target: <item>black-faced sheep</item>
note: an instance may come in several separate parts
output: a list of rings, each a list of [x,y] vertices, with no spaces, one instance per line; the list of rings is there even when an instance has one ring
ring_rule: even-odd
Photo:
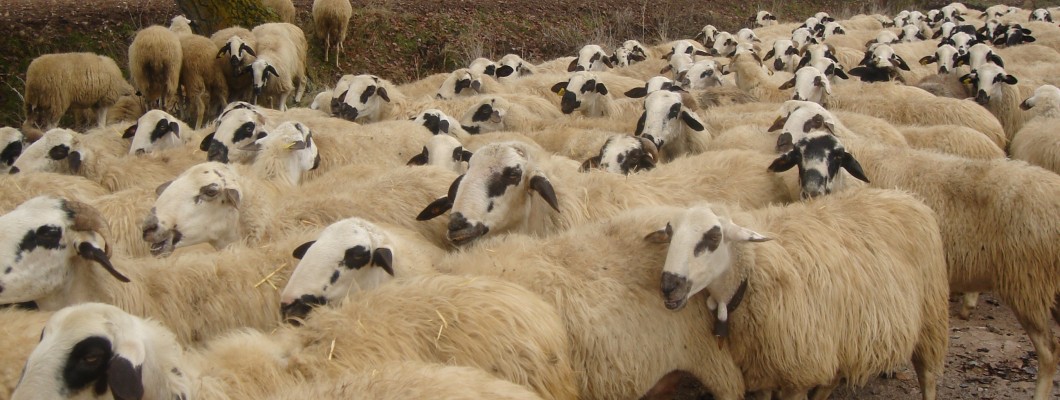
[[[267,23],[255,27],[252,31],[257,42],[255,61],[241,68],[239,74],[252,73],[253,81],[253,97],[255,105],[259,96],[263,97],[272,109],[286,110],[288,97],[293,94],[293,100],[297,103],[301,101],[307,84],[306,65],[306,57],[308,46],[303,30],[289,23]]]
[[[25,107],[27,125],[46,131],[56,127],[61,117],[71,108],[91,108],[97,112],[97,122],[101,128],[106,124],[108,109],[112,106],[123,96],[132,94],[135,90],[124,78],[120,69],[111,58],[90,53],[63,53],[43,55],[33,60],[28,67],[26,72]]]
[[[172,110],[180,82],[180,73],[183,59],[181,42],[176,34],[163,26],[154,25],[138,31],[129,48],[129,66],[133,83],[142,96],[143,101],[147,104],[148,109],[160,108],[164,110]]]

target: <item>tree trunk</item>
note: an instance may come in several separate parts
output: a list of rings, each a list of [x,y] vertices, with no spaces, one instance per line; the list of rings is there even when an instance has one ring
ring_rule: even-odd
[[[262,23],[280,21],[280,17],[274,12],[264,6],[261,0],[176,0],[177,5],[186,17],[196,22],[195,32],[207,36],[218,30],[237,25],[250,29]]]

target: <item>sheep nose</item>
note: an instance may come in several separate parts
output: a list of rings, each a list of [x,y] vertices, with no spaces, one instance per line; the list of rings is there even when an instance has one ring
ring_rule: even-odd
[[[561,111],[565,114],[570,114],[578,107],[579,103],[574,93],[568,91],[562,96],[561,103]]]
[[[448,231],[453,232],[463,230],[471,227],[471,225],[463,215],[459,212],[454,212],[451,216],[447,227]]]
[[[290,302],[281,304],[281,315],[284,321],[295,326],[300,326],[302,321],[304,321],[314,306],[323,305],[327,304],[327,300],[321,296],[310,295],[306,294]]]

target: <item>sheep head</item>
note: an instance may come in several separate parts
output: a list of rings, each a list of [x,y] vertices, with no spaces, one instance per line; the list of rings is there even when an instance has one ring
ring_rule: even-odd
[[[241,178],[233,168],[226,164],[215,162],[207,162],[189,168],[173,181],[165,183],[155,190],[158,196],[151,210],[144,220],[142,230],[144,240],[149,243],[152,256],[168,256],[177,248],[208,242],[216,248],[222,248],[239,240],[241,234],[240,221],[240,207],[243,189],[240,183]]]
[[[602,147],[598,155],[590,158],[583,163],[580,170],[584,172],[597,167],[608,172],[626,175],[634,172],[653,169],[659,160],[658,150],[653,142],[643,137],[638,138],[626,135],[616,135],[608,138]]]
[[[1023,110],[1029,110],[1037,107],[1041,105],[1054,109],[1060,107],[1060,89],[1052,85],[1043,85],[1035,89],[1034,95],[1021,102],[1020,107]]]
[[[181,146],[184,142],[181,138],[181,122],[171,115],[161,110],[151,110],[139,118],[136,123],[131,126],[125,131],[123,138],[131,138],[132,142],[130,146],[129,154],[133,155],[153,152]]]
[[[57,128],[48,131],[39,139],[25,148],[14,162],[11,172],[14,173],[19,171],[26,172],[32,171],[76,174],[80,172],[82,163],[90,155],[81,147],[80,134],[69,129]]]
[[[1002,95],[1002,84],[1015,85],[1018,81],[1014,76],[1007,74],[1003,68],[993,64],[985,64],[960,78],[961,83],[972,86],[975,97],[975,101],[981,105],[987,105],[992,98],[1000,98]]]
[[[335,97],[341,102],[332,106],[332,113],[349,121],[364,123],[376,122],[380,119],[384,110],[389,104],[391,100],[387,91],[379,77],[372,75],[358,75],[351,79],[346,89]]]
[[[429,139],[427,144],[423,148],[422,152],[410,159],[407,165],[432,165],[459,173],[466,171],[463,163],[470,160],[472,153],[464,148],[458,140],[448,135],[434,135]]]
[[[798,165],[802,198],[812,198],[841,189],[842,181],[838,180],[840,167],[844,169],[854,177],[867,183],[868,181],[859,163],[845,148],[833,132],[823,115],[817,114],[804,123],[798,139],[793,141],[789,150],[777,158],[767,169],[773,172],[784,172]],[[796,134],[786,131],[790,138]]]
[[[18,129],[9,127],[0,128],[0,167],[12,167],[16,159],[22,154],[23,150],[26,146],[24,135]],[[10,170],[0,170],[0,174],[11,172]]]
[[[661,289],[665,308],[672,310],[679,310],[685,306],[689,298],[704,289],[723,274],[731,269],[735,259],[733,252],[733,244],[740,242],[763,242],[771,239],[749,229],[736,225],[726,216],[717,214],[714,207],[708,204],[693,207],[677,215],[661,229],[646,235],[645,240],[650,242],[668,245],[661,281]]]
[[[300,260],[281,294],[281,310],[284,320],[295,323],[306,318],[312,306],[341,302],[347,295],[363,290],[370,290],[390,280],[395,276],[394,263],[394,247],[386,232],[374,224],[358,218],[348,218],[329,225],[316,240],[305,243],[293,250],[293,256]]]
[[[702,121],[696,113],[683,105],[681,95],[670,91],[657,91],[650,94],[645,98],[644,111],[638,121],[635,136],[646,138],[653,142],[660,151],[664,150],[666,143],[675,140],[686,127],[695,131],[704,131],[705,127]]]
[[[475,134],[506,130],[505,118],[512,105],[505,98],[496,96],[489,96],[481,101],[475,106],[471,107],[464,115],[460,121],[462,128],[471,134]]]

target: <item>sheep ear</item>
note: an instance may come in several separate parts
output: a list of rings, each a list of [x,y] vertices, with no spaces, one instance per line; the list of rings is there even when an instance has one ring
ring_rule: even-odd
[[[391,249],[385,247],[375,248],[372,254],[371,263],[384,269],[389,275],[394,276],[393,265],[393,254]]]
[[[1000,67],[1004,68],[1004,62],[1002,58],[998,55],[992,52],[990,52],[987,56],[987,60],[994,63],[995,64]]]
[[[639,136],[643,134],[644,128],[646,121],[646,111],[641,114],[641,115],[638,120],[635,130],[634,134],[635,136]]]
[[[793,139],[790,133],[785,132],[778,136],[776,145],[775,150],[779,153],[785,153],[790,151],[794,148],[793,145]]]
[[[429,160],[429,155],[428,150],[426,146],[424,146],[422,152],[418,154],[409,160],[406,165],[410,166],[417,165],[426,165]]]
[[[112,395],[115,400],[138,400],[143,398],[145,390],[142,379],[142,360],[136,365],[120,353],[114,355],[108,364],[107,371],[107,383]]]
[[[724,227],[723,232],[725,239],[732,241],[743,242],[763,242],[772,240],[772,238],[767,237],[749,229],[737,225],[733,223],[726,217],[723,221]]]
[[[276,77],[279,77],[277,70],[271,64],[264,69],[263,73],[266,74],[271,74]]]
[[[315,244],[315,240],[313,241],[309,241],[302,244],[295,248],[292,252],[292,257],[301,260],[312,245]]]
[[[693,54],[693,55],[698,56],[709,56],[710,54],[702,50],[698,50],[697,48]]]
[[[252,142],[248,144],[241,147],[239,149],[243,151],[254,152],[260,151],[262,147],[260,143],[256,142]]]
[[[962,84],[969,85],[973,84],[973,79],[970,73],[964,75],[959,78],[959,80]]]
[[[156,196],[159,196],[164,190],[174,182],[170,180],[159,185],[155,190]]]
[[[133,124],[123,132],[122,138],[125,139],[133,138],[137,129],[138,125],[137,124]]]
[[[785,116],[779,116],[768,129],[767,132],[773,132],[782,128],[786,123],[789,117]]]
[[[487,75],[491,76],[495,76],[496,74],[496,66],[494,65],[489,65],[485,67],[484,72]]]
[[[577,69],[577,63],[578,59],[576,57],[574,60],[573,59],[569,65],[568,64],[567,72],[575,72]]]
[[[662,74],[668,73],[668,72],[672,70],[672,66],[671,65],[667,65],[667,66],[661,69],[659,73]]]
[[[428,205],[416,218],[417,221],[427,221],[443,214],[452,208],[452,201],[447,197],[442,197],[437,199]]]
[[[558,201],[553,187],[548,179],[542,175],[535,175],[530,179],[530,183],[529,185],[530,189],[538,193],[552,208],[558,212],[560,211],[558,207]]]
[[[933,55],[932,55],[921,58],[918,63],[921,65],[926,65],[937,62],[937,56]]]
[[[231,188],[228,188],[223,191],[223,199],[230,204],[237,208],[238,208],[240,204],[241,198],[239,191]]]
[[[564,90],[568,83],[568,82],[564,81],[566,82],[559,82],[553,85],[550,89],[552,92],[557,94],[562,95]]]
[[[175,122],[170,122],[169,124],[169,128],[172,133],[178,138],[180,138],[180,130],[179,126],[180,125]]]
[[[646,96],[647,92],[647,87],[636,87],[624,93],[625,96],[631,98],[642,98]]]
[[[648,242],[660,244],[666,244],[670,243],[673,234],[673,230],[671,225],[668,221],[666,225],[663,229],[661,229],[653,232],[645,236],[644,240]]]
[[[601,161],[601,157],[599,155],[591,157],[582,163],[579,169],[580,172],[587,172],[592,169],[598,167]]]
[[[703,131],[705,128],[702,123],[698,118],[694,116],[687,110],[683,109],[681,113],[681,118],[685,123],[688,127],[695,131]]]
[[[239,48],[240,53],[245,52],[250,55],[256,57],[256,53],[254,51],[251,47],[244,43],[240,45],[240,50]]]
[[[816,114],[810,119],[805,122],[803,128],[804,133],[808,133],[815,129],[820,129],[824,127],[824,117],[820,114]]]
[[[1010,85],[1014,85],[1018,82],[1017,78],[1012,75],[1008,74],[1007,73],[1002,80],[1002,82]]]
[[[802,69],[803,67],[807,66],[810,60],[810,57],[803,57],[799,62],[795,69],[796,70]]]
[[[794,149],[783,154],[773,161],[767,169],[768,171],[776,173],[777,172],[783,172],[788,170],[797,165],[799,156],[795,154]]]
[[[910,71],[910,68],[902,58],[896,54],[895,53],[894,57],[897,62],[899,68],[905,71]]]
[[[460,152],[459,161],[469,162],[473,154],[472,152],[462,148],[460,148]]]
[[[861,166],[853,156],[849,152],[844,152],[842,164],[842,167],[854,177],[866,183],[870,183],[863,170]]]
[[[229,46],[225,46],[221,48],[220,48],[215,58],[221,58],[224,54],[229,53],[230,55],[230,51]]]
[[[614,65],[609,57],[604,57],[603,56],[602,61],[608,68],[613,68]]]
[[[601,82],[596,84],[595,89],[596,92],[602,95],[606,95],[608,94],[608,90],[605,85],[605,84]]]
[[[781,90],[785,90],[790,89],[794,86],[796,82],[796,78],[792,78],[792,79],[788,81],[781,85],[778,89]]]
[[[199,149],[202,151],[208,151],[211,143],[212,143],[213,139],[215,133],[211,133],[207,135],[206,135],[200,143]]]
[[[768,60],[775,56],[775,49],[770,49],[766,54],[763,60]]]
[[[391,100],[388,95],[386,89],[380,86],[376,92],[376,94],[380,97],[385,101],[389,103]]]
[[[69,153],[68,162],[69,166],[72,171],[76,173],[80,172],[81,164],[82,166],[82,157],[80,151],[73,151]]]
[[[101,249],[94,244],[87,241],[80,243],[77,248],[78,255],[85,259],[93,261],[99,264],[109,273],[115,278],[120,281],[126,283],[130,282],[129,278],[128,278],[116,270],[110,260],[105,250]]]

